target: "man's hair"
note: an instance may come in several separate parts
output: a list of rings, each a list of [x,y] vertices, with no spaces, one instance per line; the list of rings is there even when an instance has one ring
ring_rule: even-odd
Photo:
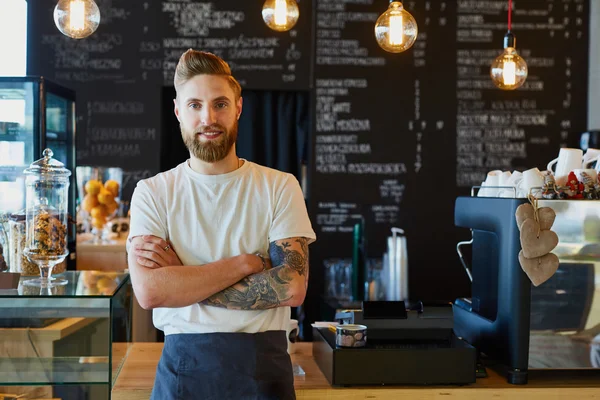
[[[232,76],[230,67],[223,59],[211,53],[189,49],[181,55],[175,71],[174,81],[174,85],[177,93],[180,86],[197,75],[203,74],[224,76],[228,80],[229,84],[233,90],[237,101],[241,96],[241,87],[237,80]]]

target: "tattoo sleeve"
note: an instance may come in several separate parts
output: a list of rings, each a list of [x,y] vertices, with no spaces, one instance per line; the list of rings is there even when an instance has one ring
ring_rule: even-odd
[[[296,237],[272,242],[269,247],[269,254],[273,268],[266,271],[248,276],[234,285],[205,299],[201,304],[231,309],[250,310],[268,309],[286,305],[293,297],[292,285],[299,279],[303,280],[305,291],[308,284],[308,243],[306,238]]]

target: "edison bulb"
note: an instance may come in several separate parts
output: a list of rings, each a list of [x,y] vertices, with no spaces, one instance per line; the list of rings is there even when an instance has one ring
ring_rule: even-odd
[[[299,9],[296,0],[266,0],[262,9],[262,16],[264,21],[268,27],[276,31],[287,31],[294,27],[299,17]]]
[[[418,31],[418,26],[413,16],[405,10],[401,2],[397,1],[392,1],[387,9],[377,20],[375,26],[375,37],[380,47],[389,52],[396,53],[402,52],[408,50],[414,43],[417,37]]]
[[[502,54],[495,59],[490,68],[490,75],[495,85],[499,88],[505,90],[513,90],[522,86],[527,78],[528,70],[527,65],[524,59],[520,57],[514,47],[507,47]]]
[[[63,34],[72,38],[79,39],[85,38],[95,32],[100,22],[100,11],[96,3],[92,0],[60,0],[54,10],[54,20],[57,27]]]

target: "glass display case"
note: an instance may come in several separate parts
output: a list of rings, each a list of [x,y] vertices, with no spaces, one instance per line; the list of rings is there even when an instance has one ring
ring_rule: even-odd
[[[0,77],[0,213],[5,215],[17,212],[25,207],[25,178],[23,171],[34,161],[40,158],[44,149],[49,148],[53,151],[55,159],[63,163],[73,174],[70,179],[68,206],[70,215],[75,219],[76,197],[75,169],[76,165],[75,144],[75,92],[41,77]],[[72,233],[69,238],[69,250],[75,256],[75,230],[71,229]],[[69,261],[69,265],[75,266],[74,258]]]
[[[132,290],[128,273],[93,271],[68,271],[58,276],[68,281],[67,285],[46,287],[29,286],[24,282],[35,277],[21,277],[17,289],[0,289],[0,335],[2,342],[0,349],[0,393],[18,398],[71,399],[95,400],[110,399],[110,392],[130,346],[131,332]]]

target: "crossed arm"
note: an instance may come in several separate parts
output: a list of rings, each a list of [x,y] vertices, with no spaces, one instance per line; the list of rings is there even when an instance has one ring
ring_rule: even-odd
[[[244,310],[273,308],[285,305],[299,305],[303,302],[308,282],[308,244],[306,238],[297,237],[271,242],[269,249],[269,254],[273,268],[257,274],[250,275],[233,285],[205,299],[201,303],[213,306]]]
[[[270,261],[266,270],[262,272],[262,263],[258,256],[246,254],[199,266],[182,266],[174,248],[163,250],[168,245],[164,240],[153,236],[134,238],[128,257],[133,286],[141,306],[148,309],[159,307],[182,307],[197,303],[224,308],[244,310],[266,309],[284,306],[299,306],[304,300],[308,283],[308,239],[301,237],[288,238],[272,242],[269,248]]]

